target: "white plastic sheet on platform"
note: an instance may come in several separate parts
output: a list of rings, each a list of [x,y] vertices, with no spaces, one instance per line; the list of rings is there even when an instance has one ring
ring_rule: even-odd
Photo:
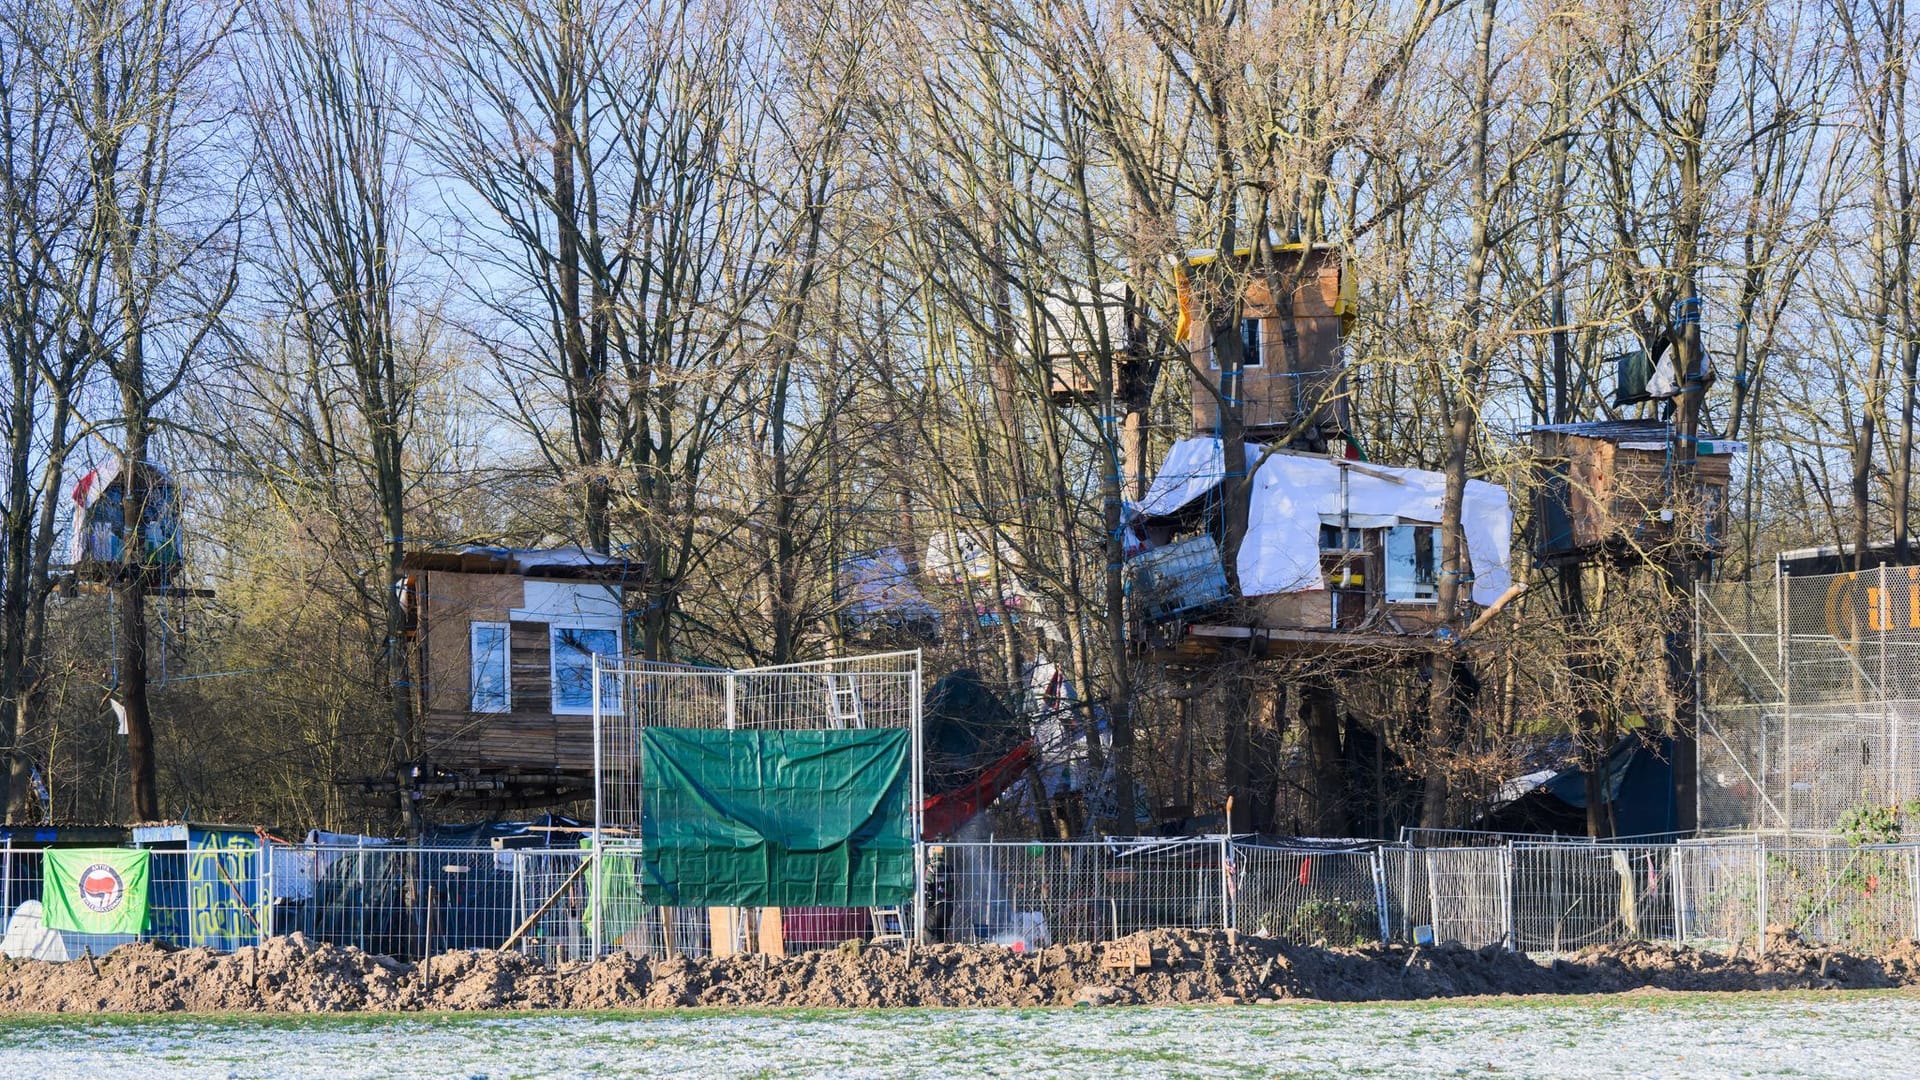
[[[1369,464],[1356,468],[1324,457],[1274,454],[1261,465],[1255,477],[1247,533],[1236,564],[1244,596],[1324,590],[1319,551],[1319,529],[1324,516],[1350,515],[1376,520],[1390,516],[1407,522],[1438,523],[1441,519],[1446,482],[1442,473]],[[1472,575],[1471,596],[1477,604],[1489,605],[1511,586],[1512,511],[1504,487],[1469,479],[1462,508],[1462,523]],[[1165,516],[1210,493],[1224,478],[1221,440],[1197,437],[1176,443],[1136,511],[1143,517]],[[1263,448],[1248,443],[1249,465],[1259,461]]]

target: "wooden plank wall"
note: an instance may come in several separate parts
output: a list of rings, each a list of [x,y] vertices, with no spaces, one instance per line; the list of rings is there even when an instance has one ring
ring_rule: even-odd
[[[518,575],[428,571],[421,574],[422,609],[419,654],[425,707],[422,719],[423,757],[434,764],[452,768],[590,772],[592,765],[591,716],[556,717],[551,713],[550,628],[544,622],[510,621],[509,644],[512,710],[505,714],[470,713],[470,622],[479,621],[509,622],[511,609],[523,606],[525,578]]]

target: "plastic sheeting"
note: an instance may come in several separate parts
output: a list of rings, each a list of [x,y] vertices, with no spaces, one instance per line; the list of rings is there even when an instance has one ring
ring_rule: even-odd
[[[717,730],[651,727],[642,731],[644,902],[672,906],[881,906],[907,902],[913,890],[913,845],[909,788],[909,733],[904,730]]]
[[[1445,476],[1439,472],[1374,465],[1355,467],[1326,458],[1276,453],[1260,465],[1254,481],[1247,533],[1236,564],[1243,595],[1253,596],[1324,589],[1319,558],[1319,530],[1323,515],[1348,514],[1372,518],[1391,517],[1410,522],[1439,523],[1445,495]],[[1472,575],[1471,596],[1477,604],[1489,605],[1511,586],[1512,513],[1505,488],[1482,481],[1468,480],[1461,516]],[[1202,437],[1177,442],[1138,509],[1141,516],[1164,516],[1211,492],[1224,478],[1220,440]],[[1249,463],[1259,461],[1261,448],[1248,444]],[[1343,500],[1342,472],[1347,476]]]

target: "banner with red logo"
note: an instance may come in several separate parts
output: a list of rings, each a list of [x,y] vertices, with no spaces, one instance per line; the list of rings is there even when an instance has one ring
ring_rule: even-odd
[[[110,849],[54,849],[46,851],[43,899],[43,924],[52,929],[94,934],[139,934],[145,931],[148,911],[150,851],[114,848]]]

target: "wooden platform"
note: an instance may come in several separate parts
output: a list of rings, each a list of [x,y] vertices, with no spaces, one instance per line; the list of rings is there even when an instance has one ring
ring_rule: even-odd
[[[1352,659],[1372,656],[1387,662],[1409,662],[1446,648],[1446,642],[1429,634],[1398,633],[1352,630],[1280,628],[1203,624],[1188,626],[1178,640],[1147,649],[1147,657],[1154,662],[1180,664],[1212,661],[1226,655],[1256,659],[1278,659],[1336,657]]]

